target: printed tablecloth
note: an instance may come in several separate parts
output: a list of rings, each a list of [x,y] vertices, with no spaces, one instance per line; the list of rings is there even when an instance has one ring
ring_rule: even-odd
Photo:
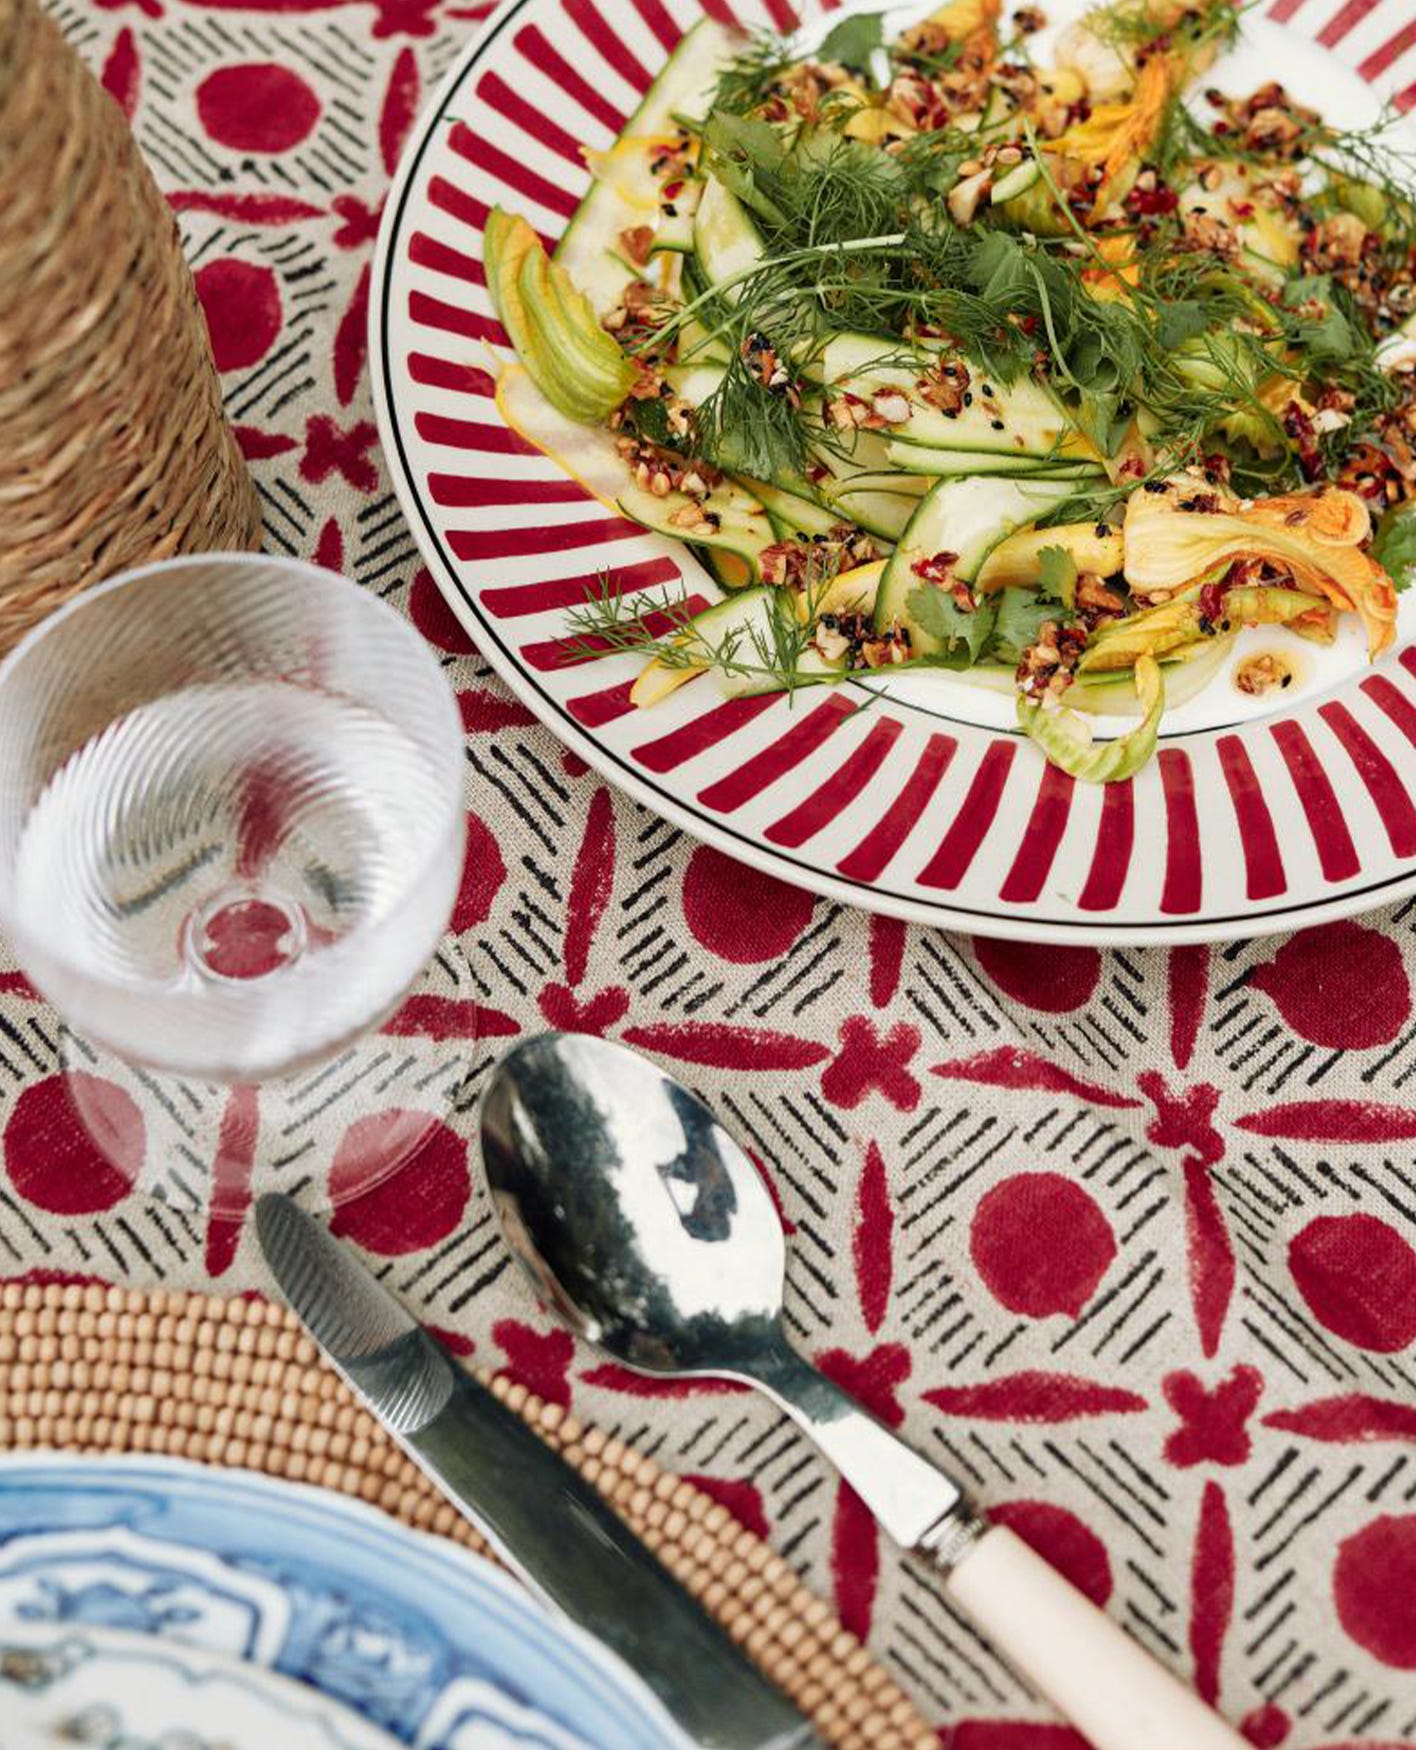
[[[180,218],[236,426],[259,483],[270,549],[318,557],[400,605],[443,653],[468,729],[468,864],[457,909],[463,988],[426,996],[389,1034],[400,1049],[471,1056],[475,1081],[505,1042],[547,1025],[601,1032],[656,1054],[706,1095],[760,1160],[790,1230],[792,1335],[838,1381],[940,1462],[1264,1747],[1416,1743],[1416,1033],[1412,905],[1257,946],[1101,953],[952,938],[844,910],[744,870],[623,801],[541,730],[491,676],[438,598],[385,481],[370,405],[364,342],[371,253],[386,184],[418,107],[486,8],[431,0],[98,0],[56,12],[124,109]],[[783,1550],[900,1675],[955,1750],[1073,1750],[1080,1740],[1055,1724],[921,1575],[882,1542],[855,1496],[757,1399],[727,1387],[667,1388],[605,1365],[556,1326],[510,1266],[477,1175],[468,1099],[397,1179],[339,1209],[335,1225],[423,1317],[458,1344],[691,1475]],[[234,1216],[209,1217],[197,1170],[144,1199],[97,1158],[58,1098],[55,1019],[13,971],[0,980],[0,1275],[59,1274],[247,1292],[264,1282],[237,1174]],[[1371,0],[1310,0],[1331,41],[1372,14]]]

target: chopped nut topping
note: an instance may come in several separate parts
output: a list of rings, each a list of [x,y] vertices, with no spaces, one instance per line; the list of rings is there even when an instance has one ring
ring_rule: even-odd
[[[621,303],[603,318],[604,329],[629,342],[647,339],[667,318],[673,307],[649,281],[635,278],[626,286]]]
[[[1206,210],[1198,207],[1189,211],[1184,217],[1183,240],[1186,247],[1199,251],[1209,252],[1227,258],[1237,254],[1240,246],[1238,236],[1232,227]]]
[[[834,429],[841,431],[850,431],[864,426],[871,417],[871,408],[862,398],[849,392],[843,392],[829,399],[825,408],[827,420]]]
[[[764,583],[792,588],[800,592],[815,590],[835,576],[881,557],[880,549],[873,539],[847,524],[837,524],[827,534],[808,537],[800,535],[769,545],[759,556],[759,565]]]
[[[628,260],[637,267],[642,267],[647,264],[654,239],[654,229],[647,225],[641,225],[622,230],[619,235],[620,246]]]
[[[1369,230],[1355,213],[1341,212],[1322,220],[1316,227],[1309,245],[1309,254],[1313,264],[1327,269],[1354,265],[1360,261]]]
[[[872,397],[872,410],[885,425],[897,425],[909,421],[911,410],[909,400],[903,391],[897,390],[877,391]]]
[[[780,360],[769,338],[760,332],[754,331],[742,340],[741,355],[760,384],[767,389],[785,394],[795,402],[798,391],[790,372]]]
[[[933,555],[915,560],[911,567],[912,573],[927,582],[951,587],[955,581],[952,567],[959,557],[956,552],[942,551]]]
[[[909,632],[897,623],[884,633],[876,630],[870,615],[858,613],[823,616],[813,631],[812,644],[827,661],[842,662],[849,669],[877,669],[908,661],[911,653]]]
[[[632,470],[637,484],[657,497],[664,497],[675,490],[696,499],[705,499],[723,479],[721,471],[703,459],[692,461],[640,438],[629,432],[621,432],[615,439],[616,449]]]
[[[1240,148],[1258,154],[1296,159],[1302,155],[1305,140],[1320,123],[1319,114],[1296,103],[1278,82],[1270,82],[1245,99],[1231,99],[1216,90],[1207,91],[1207,99],[1223,118],[1215,124],[1215,133],[1235,141]]]
[[[1072,684],[1074,668],[1085,647],[1087,634],[1082,627],[1062,626],[1051,619],[1042,623],[1034,644],[1024,651],[1015,673],[1015,679],[1023,695],[1035,701],[1048,697],[1056,699]]]
[[[992,187],[993,169],[984,167],[958,181],[948,195],[946,203],[951,217],[958,226],[967,226],[971,223],[984,199]]]
[[[1235,671],[1234,682],[1239,691],[1250,696],[1262,696],[1275,689],[1288,687],[1294,678],[1292,670],[1284,658],[1274,653],[1266,652],[1251,657],[1240,663]]]
[[[1090,631],[1120,618],[1127,611],[1124,598],[1109,588],[1100,577],[1093,573],[1082,573],[1077,579],[1075,601],[1078,614]]]
[[[923,401],[950,417],[955,417],[964,408],[971,380],[969,369],[962,359],[942,361],[916,380],[916,387]]]
[[[1297,399],[1289,401],[1282,416],[1283,429],[1293,444],[1300,470],[1305,480],[1316,480],[1324,472],[1324,464],[1313,420]]]

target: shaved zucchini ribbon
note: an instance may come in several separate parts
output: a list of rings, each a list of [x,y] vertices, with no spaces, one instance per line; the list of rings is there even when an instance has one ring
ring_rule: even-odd
[[[1050,762],[1080,781],[1102,784],[1128,779],[1146,764],[1154,752],[1165,704],[1165,685],[1159,663],[1151,656],[1140,656],[1135,665],[1135,686],[1143,714],[1137,725],[1109,743],[1093,744],[1091,725],[1084,716],[1065,708],[1050,708],[1019,693],[1017,707],[1019,726],[1035,742]]]

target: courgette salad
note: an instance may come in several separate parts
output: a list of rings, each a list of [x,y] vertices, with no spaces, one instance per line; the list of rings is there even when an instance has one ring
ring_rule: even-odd
[[[685,36],[614,147],[591,158],[596,179],[551,258],[525,219],[494,210],[484,233],[489,290],[520,361],[501,372],[498,397],[506,420],[629,518],[691,546],[715,576],[723,597],[702,612],[668,599],[646,630],[644,598],[603,588],[573,618],[584,653],[642,652],[633,701],[646,707],[705,673],[728,695],[778,691],[901,666],[966,671],[1015,689],[1019,725],[1057,765],[1084,781],[1123,780],[1151,757],[1164,709],[1214,676],[1242,627],[1267,624],[1330,643],[1343,613],[1357,615],[1373,658],[1394,640],[1397,593],[1416,573],[1416,183],[1386,129],[1341,136],[1271,83],[1242,101],[1203,88],[1206,69],[1243,26],[1230,0],[1120,0],[1062,32],[1045,67],[1028,52],[1040,13],[998,18],[998,0],[953,0],[891,45],[880,42],[880,18],[846,18],[805,61],[781,37],[738,37],[706,19]],[[1240,685],[1284,685],[1283,663],[1264,658]],[[1097,739],[1092,724],[1109,712],[1131,718]]]

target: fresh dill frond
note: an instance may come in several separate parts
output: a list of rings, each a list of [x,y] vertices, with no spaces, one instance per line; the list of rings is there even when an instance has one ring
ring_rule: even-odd
[[[687,592],[673,593],[667,585],[660,591],[642,591],[626,594],[610,573],[602,571],[586,585],[584,601],[567,610],[565,635],[559,643],[558,656],[567,665],[601,660],[610,655],[651,653],[660,657],[667,666],[693,666],[685,651],[684,639],[698,609]],[[660,630],[649,629],[657,621]]]
[[[567,614],[568,635],[561,643],[561,659],[569,664],[596,661],[615,655],[634,656],[676,670],[715,671],[726,680],[750,685],[742,690],[790,692],[828,677],[803,667],[803,658],[812,644],[814,613],[799,615],[787,591],[779,591],[768,601],[762,623],[731,627],[714,640],[695,632],[696,612],[688,595],[668,591],[624,593],[608,574],[601,574],[587,590],[585,601]],[[818,599],[831,578],[825,575],[811,584],[808,600]]]
[[[761,108],[771,94],[773,87],[790,65],[783,38],[776,31],[765,29],[753,33],[742,50],[719,74],[709,112],[746,116]]]

